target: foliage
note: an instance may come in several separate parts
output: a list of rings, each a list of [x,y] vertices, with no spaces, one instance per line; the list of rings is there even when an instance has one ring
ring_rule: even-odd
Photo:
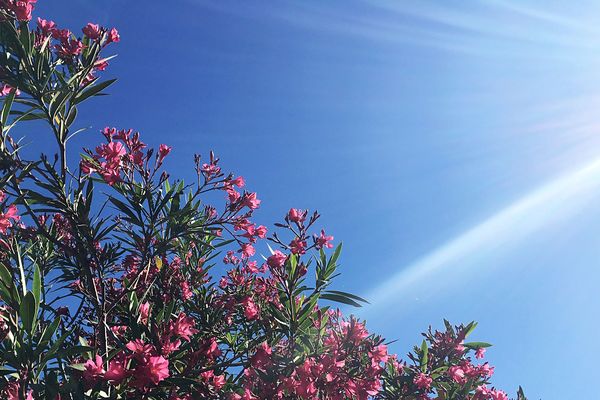
[[[142,142],[137,131],[104,128],[104,143],[93,149],[84,149],[78,169],[69,169],[66,144],[78,131],[73,129],[80,104],[103,93],[115,80],[101,80],[95,75],[106,68],[111,57],[102,55],[111,43],[119,42],[118,31],[87,23],[82,38],[39,17],[33,30],[29,24],[35,1],[0,0],[0,78],[2,82],[0,161],[0,392],[7,399],[364,399],[506,399],[504,392],[489,387],[493,368],[480,360],[489,344],[464,342],[476,323],[452,327],[447,321],[444,332],[426,332],[422,345],[414,349],[405,363],[389,353],[384,339],[367,331],[364,323],[330,308],[331,302],[359,306],[365,301],[357,296],[332,289],[341,250],[323,230],[311,235],[320,214],[292,208],[269,239],[266,228],[250,221],[260,202],[255,193],[244,190],[244,178],[223,173],[213,153],[206,162],[195,156],[196,181],[192,184],[171,180],[161,167],[172,148],[162,145],[155,151]],[[23,159],[21,143],[14,138],[13,127],[30,119],[47,123],[56,141],[56,157],[43,155],[37,160]],[[254,244],[268,239],[277,249],[261,264],[256,260]],[[204,203],[208,192],[223,192],[227,201],[221,209]]]

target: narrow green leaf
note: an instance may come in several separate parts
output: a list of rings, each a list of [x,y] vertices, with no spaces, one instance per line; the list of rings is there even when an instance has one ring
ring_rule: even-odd
[[[471,349],[475,349],[491,347],[493,345],[485,342],[470,342],[468,343],[464,343],[464,346]]]
[[[367,300],[356,295],[350,293],[339,291],[333,290],[329,290],[325,293],[330,293],[342,295],[362,303],[370,304]]]
[[[43,333],[39,343],[39,347],[45,347],[45,346],[52,338],[56,332],[60,323],[61,319],[60,315],[48,326],[45,329]],[[44,349],[39,349],[42,350]]]
[[[38,265],[36,264],[34,268],[34,273],[32,289],[33,295],[36,301],[36,310],[39,305],[41,298],[41,274]]]
[[[330,260],[330,263],[335,264],[337,261],[341,253],[343,246],[341,242],[336,248],[333,255]]]
[[[20,316],[23,326],[27,332],[31,335],[34,325],[36,317],[36,311],[35,298],[32,292],[28,291],[21,303],[19,312]]]
[[[324,293],[319,296],[323,299],[332,301],[357,307],[362,307],[362,305],[356,301],[352,299],[342,295],[326,292],[328,293]]]
[[[421,346],[421,368],[422,372],[425,372],[427,368],[428,360],[428,348],[427,343],[424,339]]]
[[[114,83],[117,79],[112,79],[105,81],[87,88],[74,98],[73,104],[78,104],[90,97],[98,94],[105,89]]]
[[[465,329],[465,338],[469,336],[475,329],[476,328],[478,323],[474,321],[470,322]]]
[[[12,91],[5,97],[1,113],[1,119],[0,121],[2,125],[2,127],[6,126],[6,125],[14,99],[16,95],[16,92]]]
[[[77,107],[73,106],[72,106],[67,117],[66,122],[66,126],[67,128],[71,126],[75,120],[77,116]]]

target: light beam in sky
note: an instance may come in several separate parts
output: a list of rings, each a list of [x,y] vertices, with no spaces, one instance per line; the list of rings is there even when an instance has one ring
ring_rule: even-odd
[[[489,259],[506,250],[508,246],[522,243],[524,239],[543,229],[549,229],[557,222],[563,220],[579,210],[592,199],[600,195],[600,157],[590,163],[558,178],[519,199],[504,209],[408,266],[374,289],[365,297],[372,303],[357,314],[364,317],[385,309],[389,310],[392,305],[396,307],[399,300],[404,299],[414,291],[421,291],[426,284],[434,279],[446,286],[453,283],[452,278],[460,277],[472,267],[485,269],[485,259]]]

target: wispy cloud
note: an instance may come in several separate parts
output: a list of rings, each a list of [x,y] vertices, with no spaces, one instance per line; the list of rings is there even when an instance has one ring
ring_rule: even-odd
[[[548,5],[530,5],[520,2],[493,0],[462,4],[430,1],[361,0],[338,2],[287,2],[269,3],[269,7],[261,7],[253,3],[227,3],[209,0],[187,0],[194,5],[241,17],[266,21],[275,21],[295,27],[318,32],[369,40],[382,43],[395,43],[425,46],[450,51],[491,56],[508,54],[531,55],[533,49],[552,46],[555,50],[560,47],[564,51],[540,52],[536,57],[551,58],[568,57],[564,49],[575,51],[597,49],[600,44],[598,22],[593,11],[583,14],[576,11],[589,10],[594,4],[584,7],[573,7],[572,15],[559,14],[562,10],[548,11]]]

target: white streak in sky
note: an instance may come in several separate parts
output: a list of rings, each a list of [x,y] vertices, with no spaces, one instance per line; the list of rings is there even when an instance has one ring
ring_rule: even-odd
[[[466,269],[477,267],[485,269],[485,262],[509,245],[521,242],[525,238],[550,226],[558,220],[562,220],[578,210],[600,191],[600,157],[582,168],[561,177],[519,199],[511,205],[405,268],[376,288],[366,297],[372,304],[359,313],[363,318],[379,308],[388,309],[396,305],[398,301],[414,290],[422,289],[433,280],[447,284],[451,283],[450,278],[464,273]]]

